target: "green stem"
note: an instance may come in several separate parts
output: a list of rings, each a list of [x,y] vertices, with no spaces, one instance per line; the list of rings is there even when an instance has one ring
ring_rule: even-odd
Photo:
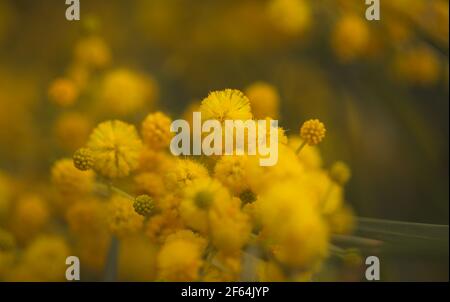
[[[100,191],[113,192],[114,192],[124,197],[134,201],[135,198],[131,195],[120,189],[111,184],[96,183],[96,190]]]
[[[110,190],[116,193],[134,201],[135,198],[129,194],[122,190],[112,185],[111,186]]]
[[[246,247],[246,248],[242,254],[242,267],[241,272],[240,281],[248,282],[257,281],[256,268],[257,262],[260,258],[259,259],[258,251],[255,246],[249,246]]]
[[[387,220],[362,217],[357,217],[357,230],[363,232],[369,232],[373,234],[383,234],[395,236],[429,240],[439,240],[443,241],[448,240],[449,232],[449,225],[440,225],[420,223]]]
[[[119,247],[120,243],[118,238],[116,236],[112,236],[107,256],[104,273],[104,281],[108,282],[112,282],[116,281],[117,277],[118,266],[119,254]],[[107,191],[109,196],[113,191],[129,199],[134,200],[132,196],[118,188],[114,186],[110,182],[107,184],[97,184],[97,188],[101,188]]]
[[[199,276],[200,280],[197,281],[202,281],[202,280],[206,273],[206,271],[209,267],[209,266],[213,265],[216,266],[211,262],[213,262],[215,251],[212,245],[210,244],[205,248],[204,257],[204,262],[203,266],[200,271]]]
[[[303,141],[301,145],[297,148],[296,153],[298,155],[302,149],[303,149],[306,144],[306,141]]]
[[[104,273],[104,281],[107,282],[112,282],[116,281],[117,277],[117,271],[119,252],[119,241],[114,235],[111,240],[110,246],[108,251],[107,260]]]
[[[383,245],[383,241],[356,236],[350,235],[342,235],[334,234],[331,236],[332,242],[336,242],[338,244],[342,244],[360,247],[377,248],[381,247]]]

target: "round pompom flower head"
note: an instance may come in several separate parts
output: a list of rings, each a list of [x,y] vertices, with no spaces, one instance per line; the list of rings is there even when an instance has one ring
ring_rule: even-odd
[[[207,234],[209,227],[209,212],[213,210],[218,204],[226,204],[230,203],[231,197],[228,190],[217,180],[209,178],[202,178],[194,181],[185,187],[179,209],[180,216],[184,223],[190,228],[203,234]]]
[[[270,19],[274,26],[280,30],[285,34],[291,35],[295,35],[300,34],[306,31],[310,26],[312,22],[311,4],[307,3],[310,1],[300,0],[272,0],[267,2],[267,12]]]
[[[153,212],[154,208],[154,202],[152,198],[148,195],[140,195],[135,198],[133,205],[135,212],[142,216],[146,217],[150,216]]]
[[[82,171],[90,170],[93,167],[94,161],[93,155],[90,149],[86,148],[80,148],[75,152],[73,156],[73,160],[74,166],[78,169]]]
[[[92,152],[94,159],[94,164],[93,169],[98,173],[103,176],[110,178],[124,177],[129,175],[131,171],[135,170],[138,166],[140,153],[142,148],[142,143],[134,126],[118,120],[113,120],[101,123],[93,131],[88,142],[87,146]]]
[[[303,123],[303,124],[300,130],[300,135],[303,140],[309,145],[316,145],[322,141],[325,136],[326,130],[324,124],[317,119],[312,119]]]
[[[177,159],[174,164],[172,168],[166,173],[164,180],[168,189],[174,192],[179,192],[185,188],[191,186],[194,181],[202,179],[208,179],[208,170],[201,164],[193,160],[187,159]]]
[[[192,235],[188,236],[186,232],[180,230],[180,232],[170,235],[166,240],[159,251],[156,260],[157,270],[159,279],[174,281],[194,281],[198,279],[203,262],[202,256],[204,251],[204,243]],[[185,234],[180,234],[181,231]]]
[[[70,111],[62,114],[58,117],[54,124],[54,135],[57,141],[57,144],[65,150],[72,152],[83,146],[86,142],[92,129],[91,119],[86,115],[78,112]]]
[[[116,115],[123,116],[134,113],[152,104],[156,101],[156,95],[157,85],[151,78],[131,70],[121,68],[108,72],[102,80],[99,90],[99,103],[102,109],[106,112],[110,112]]]
[[[346,14],[340,18],[334,26],[334,29],[331,34],[331,46],[338,60],[343,63],[348,63],[363,55],[367,51],[370,44],[370,37],[371,35],[369,27],[363,18],[352,14]]]
[[[60,194],[66,198],[73,198],[86,195],[86,194],[90,193],[94,183],[94,173],[91,171],[81,171],[75,167],[73,162],[70,158],[66,158],[56,161],[53,165],[51,171],[51,179],[53,184],[56,188]]]
[[[246,166],[249,160],[247,156],[231,155],[233,156],[222,156],[216,163],[214,167],[214,178],[220,181],[224,186],[228,188],[233,195],[238,196],[244,191],[248,189],[249,185],[247,179],[247,171]]]
[[[341,161],[336,161],[332,166],[329,172],[329,175],[332,180],[341,186],[346,184],[350,178],[351,177],[351,173],[350,169],[347,164]]]
[[[249,99],[239,90],[231,89],[226,89],[224,90],[211,92],[202,102],[200,108],[203,120],[217,119],[221,122],[228,120],[247,120],[252,118],[250,103]]]
[[[111,52],[108,46],[100,37],[94,36],[90,36],[77,42],[77,44],[75,47],[75,52],[74,54],[77,61],[84,65],[91,67],[98,68],[102,68],[106,66],[110,63],[111,59]]]
[[[251,203],[255,201],[256,201],[257,197],[255,193],[249,189],[248,189],[244,191],[239,195],[239,197],[244,204]]]
[[[250,101],[253,114],[256,119],[263,119],[269,117],[277,119],[279,115],[279,108],[280,98],[277,89],[273,86],[267,83],[263,82],[255,82],[244,91],[248,97]]]
[[[161,112],[156,112],[148,115],[147,116],[142,124],[142,134],[144,143],[150,148],[156,150],[164,148],[168,146],[172,138],[173,134],[170,130],[171,120],[168,116]]]
[[[298,154],[302,148],[303,148],[305,144],[309,144],[307,145],[312,146],[319,144],[324,138],[326,133],[326,129],[325,126],[320,120],[316,119],[311,119],[303,123],[300,129],[300,136],[303,141],[303,142],[297,150]]]
[[[135,211],[129,199],[123,196],[118,195],[114,195],[110,201],[108,205],[108,209],[107,214],[108,219],[109,229],[112,234],[122,238],[132,235],[136,234],[142,227],[144,220],[144,218]]]
[[[198,208],[203,209],[208,209],[211,205],[213,203],[214,199],[211,193],[212,192],[204,191],[200,191],[195,194],[194,201]]]
[[[26,268],[27,276],[31,276],[31,280],[46,282],[59,282],[65,280],[64,273],[66,268],[65,261],[68,255],[71,255],[71,251],[66,239],[61,236],[53,235],[41,235],[37,237],[24,249],[21,261],[21,266]]]
[[[79,94],[78,89],[75,84],[71,80],[64,78],[58,78],[53,81],[50,85],[48,91],[48,95],[51,101],[60,106],[65,107],[72,105],[76,100]]]

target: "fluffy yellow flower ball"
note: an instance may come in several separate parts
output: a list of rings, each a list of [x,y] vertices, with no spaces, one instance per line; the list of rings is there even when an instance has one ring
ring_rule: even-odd
[[[164,242],[167,237],[168,236],[180,230],[186,228],[182,221],[180,217],[177,209],[170,208],[166,208],[161,212],[156,214],[149,219],[145,227],[145,233],[148,238],[153,242],[160,243]]]
[[[40,196],[32,194],[21,196],[18,200],[13,211],[11,219],[11,230],[19,242],[19,243],[23,243],[27,241],[43,230],[48,223],[50,216],[50,210],[48,205]]]
[[[293,181],[275,184],[268,189],[265,193],[261,195],[257,202],[262,228],[262,235],[268,248],[280,262],[291,267],[306,270],[316,267],[323,260],[327,254],[328,244],[328,229],[313,201],[309,200],[311,195],[307,193],[307,188],[302,187],[300,183]]]
[[[51,101],[60,106],[64,107],[72,105],[76,100],[78,96],[79,92],[77,87],[74,82],[68,79],[64,78],[58,78],[51,83],[48,91],[48,95]]]
[[[170,128],[172,121],[168,116],[161,112],[156,112],[148,115],[145,119],[142,124],[142,135],[144,143],[146,144],[148,148],[157,150],[168,147],[173,136],[173,134],[170,130]]]
[[[117,120],[103,122],[95,128],[90,137],[87,146],[92,152],[94,159],[94,170],[99,174],[106,177],[111,178],[123,177],[128,175],[138,167],[138,162],[142,147],[142,143],[134,126]]]
[[[203,120],[215,119],[222,122],[226,120],[247,120],[252,118],[250,103],[249,99],[239,90],[229,89],[211,92],[201,103],[200,110]]]
[[[304,31],[310,26],[311,22],[311,10],[307,1],[301,0],[273,0],[268,3],[268,12],[269,16],[274,24],[276,26],[288,34],[296,34],[300,33]]]
[[[217,162],[214,168],[214,177],[218,180],[232,192],[235,196],[239,196],[243,192],[249,189],[249,185],[247,181],[246,168],[248,159],[247,156],[234,156],[222,156]]]
[[[149,172],[158,173],[163,175],[169,170],[170,170],[174,163],[173,157],[169,154],[161,150],[155,150],[145,147],[144,147],[139,157],[139,161],[138,170],[144,172]]]
[[[109,47],[106,44],[100,37],[91,36],[78,41],[75,47],[75,59],[79,64],[94,68],[102,68],[106,66],[110,63],[111,59],[111,55]]]
[[[200,179],[204,179],[209,177],[207,169],[199,163],[192,160],[186,159],[177,159],[173,166],[167,173],[165,177],[166,186],[170,191],[176,192],[181,190],[190,185],[194,181]]]
[[[419,47],[413,48],[402,52],[396,59],[394,66],[398,76],[403,80],[412,84],[423,86],[427,86],[435,84],[439,80],[441,62],[434,51],[424,45]]]
[[[66,214],[66,220],[68,224],[70,231],[74,234],[78,236],[84,237],[91,236],[97,237],[101,234],[107,232],[106,217],[106,205],[100,201],[95,199],[87,200],[80,201],[72,205],[68,210]]]
[[[72,159],[62,159],[55,162],[51,170],[51,178],[52,182],[62,197],[69,199],[73,199],[91,192],[94,184],[94,173],[91,171],[81,171],[76,168],[73,164]]]
[[[250,237],[251,229],[250,219],[245,213],[241,211],[241,201],[237,198],[233,198],[228,202],[216,202],[214,207],[209,213],[209,222],[211,241],[216,248],[226,254],[231,254],[238,253],[243,246],[247,243]]]
[[[134,281],[140,282],[145,281],[154,281],[156,274],[156,256],[158,251],[156,246],[146,238],[143,236],[134,236],[129,238],[125,238],[120,245],[118,268],[118,280],[127,282]]]
[[[353,210],[347,205],[343,205],[329,215],[325,216],[329,225],[331,232],[337,234],[350,234],[354,229],[356,225],[355,216]]]
[[[198,246],[201,250],[205,249],[207,245],[207,241],[201,236],[193,232],[194,231],[183,229],[185,230],[180,230],[176,232],[175,232],[166,238],[165,243],[176,240],[184,240],[189,241],[193,243]]]
[[[370,40],[370,33],[367,21],[358,16],[352,15],[344,15],[335,26],[332,35],[331,41],[332,47],[338,59],[345,63],[354,60],[363,54],[368,48]]]
[[[156,98],[156,85],[150,77],[141,75],[126,69],[117,69],[107,74],[103,80],[101,85],[99,98],[102,109],[119,115],[125,115],[133,113],[147,105],[153,104]]]
[[[306,172],[302,175],[300,179],[303,185],[307,187],[309,192],[314,194],[315,205],[325,214],[331,213],[341,206],[344,201],[343,196],[343,187],[336,185],[331,179],[326,171],[322,170],[311,170]]]
[[[63,238],[58,236],[43,236],[35,239],[25,250],[21,262],[20,261],[18,272],[22,271],[28,277],[24,279],[19,278],[16,280],[39,281],[53,282],[58,281],[65,281],[65,272],[67,267],[65,263],[67,257],[71,255],[69,246]]]
[[[330,169],[329,174],[330,178],[335,182],[341,186],[346,184],[350,178],[351,177],[351,173],[350,169],[347,164],[341,161],[338,161],[334,163]]]
[[[246,164],[247,183],[249,184],[252,191],[257,194],[272,186],[273,182],[295,179],[301,176],[304,170],[304,168],[294,151],[284,144],[279,144],[278,149],[278,162],[272,166],[260,166],[258,158],[254,156],[248,156],[249,159]]]
[[[278,119],[279,115],[279,106],[280,98],[278,92],[275,87],[267,83],[261,82],[257,82],[246,88],[245,93],[248,97],[250,101],[253,115],[255,119],[263,119],[267,117],[270,117],[274,119]]]
[[[109,247],[110,247],[110,234],[106,234],[102,233],[93,233],[90,235],[87,234],[77,238],[73,248],[74,252],[73,253],[78,256],[82,265],[82,274],[88,274],[99,279],[103,277],[105,265]]]
[[[180,231],[168,237],[158,253],[157,258],[158,277],[163,280],[172,281],[196,281],[199,276],[199,271],[203,263],[202,256],[205,245],[205,242],[199,237],[188,231]]]
[[[300,136],[304,142],[311,146],[319,144],[324,138],[326,133],[326,129],[323,123],[321,122],[317,119],[312,119],[303,123],[300,130]]]
[[[179,210],[180,211],[180,215],[186,225],[195,230],[205,234],[209,232],[209,219],[208,212],[218,204],[229,204],[231,201],[231,197],[228,191],[221,183],[214,179],[208,178],[203,178],[195,181],[185,188]]]
[[[65,149],[65,150],[72,151],[83,146],[88,138],[91,130],[92,130],[92,124],[90,119],[80,113],[74,112],[68,112],[70,113],[65,113],[59,116],[56,121],[55,124],[54,132],[58,145]]]
[[[161,198],[165,192],[166,193],[165,187],[163,179],[160,174],[152,172],[146,172],[137,174],[134,178],[135,189],[136,194],[147,194],[155,198]]]
[[[109,228],[112,234],[122,238],[131,234],[135,234],[142,228],[143,224],[144,217],[140,215],[134,210],[133,205],[133,201],[121,196],[114,195],[111,200],[108,206],[108,212],[107,216]]]

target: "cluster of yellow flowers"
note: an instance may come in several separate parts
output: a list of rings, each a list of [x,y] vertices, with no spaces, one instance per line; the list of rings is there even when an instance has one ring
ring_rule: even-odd
[[[74,150],[72,157],[61,158],[53,163],[49,176],[54,190],[50,193],[22,194],[14,207],[0,204],[0,215],[3,208],[12,208],[8,228],[0,229],[0,278],[8,280],[40,280],[45,281],[64,280],[64,256],[75,255],[79,257],[84,271],[92,279],[102,278],[105,268],[112,265],[118,266],[120,280],[197,281],[241,280],[250,268],[259,280],[309,280],[318,271],[329,254],[330,234],[351,232],[353,225],[353,214],[344,201],[343,187],[350,177],[349,167],[339,161],[329,169],[324,168],[317,145],[325,138],[325,125],[315,118],[302,124],[297,134],[288,135],[283,128],[279,127],[278,151],[279,155],[278,164],[269,167],[259,166],[258,155],[205,156],[175,157],[168,151],[173,134],[170,130],[172,119],[160,110],[149,114],[143,119],[139,132],[136,126],[116,119],[101,122],[88,134],[83,134],[91,127],[81,127],[84,116],[69,113],[66,124],[76,124],[71,132],[76,142],[68,145],[66,150]],[[190,106],[184,117],[193,110],[201,112],[203,119],[229,120],[264,119],[268,121],[279,116],[279,97],[275,88],[267,83],[259,82],[248,87],[245,93],[232,89],[211,92],[199,105]],[[69,106],[78,95],[73,92],[68,80],[57,80],[49,88],[50,99],[62,106]],[[108,259],[107,254],[119,241],[119,259]],[[16,245],[26,247],[23,255],[19,256],[14,252]],[[140,79],[129,77],[135,92]],[[0,194],[7,194],[1,185],[7,181],[0,178]],[[97,61],[99,54],[82,58]],[[249,257],[256,266],[249,267]],[[108,98],[115,108],[116,101]]]
[[[346,156],[356,153],[362,170],[374,164],[366,160],[391,154],[402,153],[415,138],[429,155],[439,148],[441,124],[429,124],[420,101],[431,95],[436,98],[427,114],[439,109],[448,91],[448,0],[413,0],[381,1],[381,21],[369,21],[364,18],[365,2],[360,0],[294,0],[238,1],[140,0],[127,3],[127,26],[115,21],[123,19],[123,4],[111,3],[106,14],[96,12],[100,6],[88,3],[93,15],[84,17],[71,28],[81,31],[68,54],[69,35],[58,33],[31,57],[18,50],[35,45],[35,36],[49,28],[44,25],[66,22],[62,17],[49,22],[39,22],[40,14],[23,10],[11,0],[2,0],[0,4],[0,49],[7,59],[0,59],[0,146],[0,181],[0,280],[64,281],[65,257],[74,254],[81,259],[82,280],[102,280],[106,272],[117,271],[119,280],[205,281],[254,279],[264,281],[319,279],[325,265],[330,272],[329,257],[349,252],[331,244],[352,231],[354,224],[353,210],[345,202],[344,188],[351,176],[350,168],[342,161],[331,163],[323,159],[318,145],[325,139],[325,148]],[[172,114],[182,109],[181,104],[188,105],[180,116],[193,126],[192,113],[200,111],[203,120],[214,119],[223,124],[225,120],[281,121],[278,131],[278,161],[273,167],[260,166],[261,155],[213,155],[175,156],[170,153]],[[370,185],[353,188],[352,196],[364,196],[373,188],[369,178],[359,180]],[[61,15],[59,9],[50,5],[43,16],[50,18]],[[385,142],[361,152],[361,137],[368,142]],[[302,115],[318,114],[322,118],[306,120],[293,132]],[[271,140],[269,131],[256,132],[256,141]],[[206,92],[212,88],[234,85],[242,90],[228,89]],[[205,97],[191,102],[169,103],[199,96]],[[378,124],[377,131],[367,131],[367,123]],[[411,130],[406,139],[397,140],[406,128]],[[68,65],[61,69],[60,58],[69,58]],[[374,103],[361,100],[378,100],[376,113],[371,110]],[[386,95],[395,90],[395,105]],[[19,19],[38,21],[16,25]],[[160,95],[167,103],[158,106]],[[372,88],[386,85],[386,91]],[[196,12],[186,18],[184,11]],[[435,152],[437,165],[441,152]],[[19,39],[10,39],[23,32]]]
[[[209,280],[240,280],[248,265],[248,256],[258,263],[253,269],[259,280],[307,280],[317,272],[329,254],[329,242],[331,233],[349,233],[353,225],[352,213],[344,202],[343,187],[350,177],[349,168],[340,161],[329,170],[324,168],[316,145],[325,137],[325,126],[317,119],[306,121],[297,134],[287,137],[280,127],[279,160],[275,166],[263,167],[258,164],[257,156],[196,156],[179,158],[171,155],[168,148],[172,135],[170,130],[171,118],[162,112],[153,112],[144,119],[139,134],[135,126],[118,120],[103,121],[94,129],[85,145],[73,154],[73,159],[65,158],[54,163],[51,173],[52,182],[60,199],[58,210],[68,226],[74,254],[79,256],[84,269],[98,278],[111,259],[106,259],[109,244],[113,239],[125,243],[120,247],[119,276],[135,280],[184,281]],[[202,102],[199,109],[207,119],[247,119],[253,117],[252,106],[259,115],[277,116],[278,97],[271,85],[258,83],[249,87],[249,98],[239,91],[229,89],[210,93]],[[18,217],[11,230],[17,240],[26,240],[48,224],[48,210],[36,196],[25,196],[14,215]],[[60,257],[70,248],[60,237],[50,238],[38,236],[35,244],[29,247],[30,260],[39,256],[46,244],[54,248],[55,257]],[[36,274],[29,278],[48,280],[57,278],[51,271],[29,271],[24,267],[9,279],[21,278],[17,273]],[[139,251],[135,261],[150,261],[148,268],[133,264],[133,259],[124,259],[135,245]],[[11,244],[9,232],[1,231],[1,247],[7,249]],[[128,240],[137,243],[126,247]]]

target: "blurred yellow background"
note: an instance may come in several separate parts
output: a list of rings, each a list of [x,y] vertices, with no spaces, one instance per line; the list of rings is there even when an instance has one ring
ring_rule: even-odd
[[[327,126],[327,137],[320,146],[326,167],[336,160],[343,160],[352,168],[352,177],[347,187],[346,198],[359,216],[448,225],[449,201],[448,139],[449,135],[448,0],[401,0],[381,1],[381,21],[367,21],[364,17],[366,5],[360,0],[229,0],[219,1],[197,0],[135,0],[131,1],[81,0],[81,20],[70,22],[65,19],[65,1],[1,0],[0,5],[0,177],[16,183],[19,188],[37,190],[48,182],[50,167],[56,159],[67,156],[83,145],[94,126],[104,120],[115,118],[138,124],[150,110],[158,109],[168,113],[173,118],[179,118],[211,91],[232,88],[243,90],[251,97],[252,89],[262,84],[261,102],[272,93],[279,99],[279,122],[288,134],[298,134],[299,122],[312,117],[320,118]],[[431,262],[431,269],[423,269],[423,278],[448,278],[448,269]],[[7,194],[0,184],[0,199]],[[70,79],[78,88],[73,87],[64,79]]]

